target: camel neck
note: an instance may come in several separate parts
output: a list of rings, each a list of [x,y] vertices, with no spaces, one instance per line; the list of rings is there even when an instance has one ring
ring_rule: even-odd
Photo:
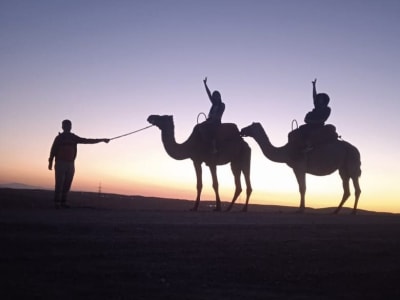
[[[181,160],[185,159],[190,158],[190,152],[188,148],[188,141],[185,142],[181,144],[176,143],[174,128],[172,125],[172,127],[165,129],[162,130],[162,141],[165,149],[168,155],[177,160]]]
[[[288,161],[288,153],[287,148],[286,146],[280,147],[275,147],[270,141],[267,135],[263,129],[260,129],[254,136],[255,141],[258,143],[263,153],[266,157],[272,161],[280,163],[287,163]]]

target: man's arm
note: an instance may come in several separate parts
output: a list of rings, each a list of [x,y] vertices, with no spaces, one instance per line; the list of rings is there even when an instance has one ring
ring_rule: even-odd
[[[51,148],[49,157],[48,162],[48,169],[51,170],[52,170],[53,162],[57,150],[56,150],[58,145],[58,141],[57,136],[54,140]]]
[[[204,80],[203,80],[207,94],[211,102],[212,102],[212,96],[210,91],[207,85],[207,78],[206,76]]]
[[[74,135],[76,140],[76,143],[85,144],[94,144],[102,142],[108,143],[111,140],[106,138],[96,139],[82,138],[78,136]]]

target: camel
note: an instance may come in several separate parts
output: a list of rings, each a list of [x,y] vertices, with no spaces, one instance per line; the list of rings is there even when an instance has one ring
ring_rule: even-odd
[[[201,193],[203,185],[202,180],[202,163],[205,162],[209,167],[212,178],[212,184],[216,198],[216,204],[215,211],[221,211],[221,202],[218,189],[219,187],[217,175],[217,165],[223,165],[230,162],[235,184],[235,190],[233,198],[227,209],[229,212],[242,191],[241,182],[241,173],[243,173],[247,187],[246,194],[246,201],[242,211],[247,211],[248,204],[252,189],[250,181],[250,172],[251,150],[247,143],[242,138],[236,125],[231,123],[223,123],[219,128],[217,135],[218,153],[212,153],[211,149],[202,136],[200,126],[203,124],[197,124],[189,137],[185,142],[178,144],[175,139],[173,116],[167,115],[160,116],[158,115],[152,115],[147,118],[148,122],[156,126],[161,130],[163,145],[168,155],[177,160],[182,160],[190,158],[193,162],[197,180],[197,194],[193,211],[197,211],[199,206]]]
[[[285,163],[293,169],[299,186],[300,196],[300,205],[299,212],[305,212],[306,173],[319,176],[329,175],[338,169],[342,181],[344,193],[341,201],[334,213],[337,214],[350,195],[349,181],[352,179],[355,191],[355,203],[351,214],[356,214],[358,201],[361,193],[359,182],[359,178],[361,175],[361,167],[360,154],[356,147],[345,141],[335,139],[334,141],[316,146],[309,152],[302,153],[297,157],[293,157],[291,147],[288,143],[281,147],[276,147],[272,145],[268,137],[260,123],[253,123],[253,124],[241,130],[242,136],[249,136],[255,139],[265,156],[272,161],[280,163]]]

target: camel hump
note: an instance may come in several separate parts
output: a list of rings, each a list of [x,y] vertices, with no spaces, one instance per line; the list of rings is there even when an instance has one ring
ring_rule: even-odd
[[[315,132],[311,133],[310,137],[311,139],[316,145],[321,144],[332,142],[338,139],[338,135],[336,131],[336,127],[332,124],[328,124],[317,130]]]
[[[301,126],[297,129],[289,133],[288,137],[289,139],[289,143],[303,143],[308,142],[314,145],[324,144],[327,143],[332,142],[338,139],[338,135],[336,131],[336,126],[328,124],[322,127],[318,128],[313,128],[306,125]]]
[[[236,124],[232,123],[223,123],[218,127],[217,132],[217,139],[220,140],[224,140],[233,138],[241,136],[240,135],[240,133]]]
[[[240,138],[240,133],[238,128],[236,124],[230,123],[225,123],[219,124],[207,122],[202,122],[204,123],[197,124],[194,129],[194,132],[200,135],[201,139],[207,142],[214,139],[218,140],[219,142],[236,138]]]
[[[292,159],[296,160],[303,156],[303,154],[308,152],[323,145],[332,143],[338,140],[338,135],[336,131],[336,126],[329,124],[316,128],[311,126],[303,125],[297,129],[290,132],[288,136],[288,145],[291,152]]]

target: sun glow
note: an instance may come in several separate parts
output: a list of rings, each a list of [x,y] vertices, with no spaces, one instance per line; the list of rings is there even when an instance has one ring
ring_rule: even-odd
[[[146,120],[150,114],[174,115],[176,142],[181,143],[187,139],[196,123],[199,112],[207,112],[210,106],[202,80],[207,76],[210,89],[220,91],[226,107],[222,122],[233,122],[241,128],[255,122],[261,122],[275,147],[285,145],[293,118],[301,123],[306,113],[313,108],[311,80],[318,78],[317,91],[328,93],[331,98],[329,123],[334,124],[342,136],[360,150],[362,165],[360,209],[400,212],[398,173],[400,162],[397,151],[400,147],[398,136],[399,122],[398,80],[400,67],[398,1],[388,1],[383,5],[364,0],[361,14],[354,0],[344,15],[342,6],[330,2],[290,1],[258,1],[226,6],[223,1],[214,1],[212,11],[200,1],[185,5],[171,3],[166,11],[162,1],[124,1],[117,6],[105,1],[97,2],[95,13],[89,0],[72,6],[59,0],[51,7],[44,1],[37,1],[33,4],[5,0],[2,4],[0,33],[7,46],[1,50],[0,129],[0,183],[16,182],[46,188],[54,188],[54,172],[46,169],[51,142],[60,130],[60,122],[68,117],[73,123],[72,131],[81,137],[94,138],[114,137],[149,125]],[[106,144],[79,145],[73,190],[97,191],[100,183],[104,192],[190,199],[196,198],[196,177],[191,160],[177,161],[168,156],[162,144],[160,130],[154,127]],[[252,150],[251,179],[253,190],[250,203],[298,206],[300,197],[295,176],[287,165],[270,162],[251,138],[245,138]],[[343,194],[340,176],[336,173],[321,177],[307,175],[306,205],[312,207],[337,206]],[[222,201],[231,201],[235,186],[229,165],[217,167]],[[214,199],[210,171],[203,165],[203,199]],[[310,6],[316,15],[323,15],[325,20],[310,17]],[[354,191],[351,186],[352,195],[346,203],[350,208],[353,204]],[[243,192],[238,201],[245,201],[245,184],[242,177]],[[288,11],[297,13],[295,19]]]

